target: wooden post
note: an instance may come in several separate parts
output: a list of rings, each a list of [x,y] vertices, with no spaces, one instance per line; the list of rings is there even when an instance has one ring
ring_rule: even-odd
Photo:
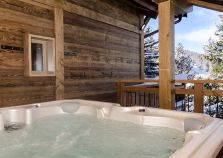
[[[117,104],[118,102],[121,106],[122,102],[122,90],[121,92],[122,88],[122,83],[118,81],[117,82],[117,89],[116,87],[117,93]]]
[[[55,27],[55,46],[56,62],[56,100],[59,100],[64,99],[64,28],[63,13],[63,9],[55,7],[57,8],[54,9]]]
[[[174,18],[175,14],[174,7],[172,0],[166,0],[168,1],[161,2],[158,4],[159,24],[159,89],[160,87],[159,94],[159,102],[160,108],[167,109],[174,109],[175,99],[175,95],[173,90],[175,86],[173,82],[175,74],[175,68],[174,70],[175,65],[174,56],[175,43],[174,32]]]
[[[196,83],[194,86],[194,112],[201,113],[203,113],[203,105],[204,101],[203,92],[203,84],[201,83]]]
[[[143,79],[144,79],[144,53],[145,55],[144,46],[144,29],[142,29],[140,35],[140,44],[141,42],[140,49],[140,78]],[[140,15],[140,27],[142,27],[144,23],[144,15]]]

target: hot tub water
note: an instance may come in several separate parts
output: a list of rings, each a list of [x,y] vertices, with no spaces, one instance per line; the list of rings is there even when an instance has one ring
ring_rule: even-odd
[[[0,158],[167,158],[179,148],[182,147],[184,139],[184,133],[173,129],[160,127],[142,126],[127,122],[121,122],[96,118],[95,116],[62,114],[58,115],[50,116],[34,121],[30,126],[27,126],[23,129],[9,132],[5,131],[0,131]]]

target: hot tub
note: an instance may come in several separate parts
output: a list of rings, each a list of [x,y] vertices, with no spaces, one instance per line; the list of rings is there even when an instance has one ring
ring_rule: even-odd
[[[0,138],[2,137],[8,146],[0,143],[0,152],[4,152],[6,150],[10,151],[12,146],[16,149],[15,158],[21,153],[21,144],[16,144],[18,140],[13,140],[16,138],[26,136],[27,132],[21,131],[25,128],[30,128],[37,120],[42,120],[42,125],[47,126],[44,122],[45,119],[50,117],[67,115],[68,117],[72,115],[76,117],[77,124],[79,118],[82,123],[78,125],[78,129],[89,127],[82,132],[77,133],[68,137],[68,142],[63,145],[60,141],[65,137],[67,131],[62,130],[55,138],[56,147],[55,151],[62,148],[66,152],[65,146],[70,143],[77,142],[81,139],[90,138],[91,141],[100,145],[95,144],[92,153],[97,154],[97,146],[101,146],[99,151],[106,155],[106,151],[111,153],[110,158],[113,153],[113,157],[125,158],[119,150],[116,154],[116,150],[112,148],[116,146],[122,149],[122,146],[127,146],[136,140],[141,141],[145,141],[143,146],[136,144],[135,148],[141,149],[138,152],[145,152],[149,153],[147,146],[151,146],[151,142],[146,140],[146,135],[141,134],[137,135],[138,132],[146,131],[148,135],[147,127],[153,128],[159,132],[161,128],[163,133],[170,131],[171,132],[178,132],[183,133],[183,140],[182,145],[175,149],[174,146],[172,153],[167,157],[176,158],[213,158],[217,156],[223,145],[223,120],[212,118],[206,115],[200,114],[173,111],[150,108],[136,107],[122,107],[118,104],[81,100],[64,100],[60,101],[56,101],[34,104],[20,106],[0,109]],[[108,139],[112,142],[112,145],[107,144],[107,149],[104,148],[103,143],[109,136],[102,136],[96,139],[97,135],[90,136],[94,127],[89,128],[98,122],[93,117],[97,118],[99,120],[107,120],[107,122],[103,122],[97,127],[97,131],[102,135],[104,133],[110,133],[114,136]],[[115,143],[116,137],[114,135],[117,131],[113,133],[111,131],[114,125],[115,129],[117,122],[122,122],[122,127],[118,127],[121,131],[117,132],[121,134],[121,138],[117,138],[124,141],[116,145]],[[85,148],[85,144],[89,145],[87,140],[80,145],[81,155],[89,150]],[[36,144],[32,143],[32,139],[37,139],[34,134],[29,142],[29,146],[33,146],[32,150],[35,149]],[[31,150],[24,147],[24,152],[22,157],[32,157],[32,155],[27,155],[26,150]],[[181,139],[176,136],[176,138],[166,139],[167,143],[171,143],[171,141],[181,141],[173,139]],[[101,125],[105,125],[108,128],[112,127],[110,130],[102,129],[98,131]],[[128,127],[135,129],[127,132],[121,129]],[[86,124],[83,128],[83,120],[92,123]],[[44,152],[40,150],[34,151],[29,151],[29,153]],[[91,117],[87,119],[80,118],[82,115]],[[62,157],[71,157],[75,156],[71,154],[67,156],[62,154]],[[77,148],[74,144],[67,147]],[[51,125],[58,121],[51,121]],[[39,124],[37,128],[43,128]],[[133,130],[136,138],[133,138]],[[148,155],[148,157],[157,157],[155,156]],[[123,139],[126,137],[127,139],[129,135],[129,140]],[[44,147],[44,140],[41,141]],[[77,152],[76,150],[72,149],[71,151]],[[135,153],[131,153],[133,158]],[[106,125],[111,123],[113,126]],[[36,129],[31,131],[35,133]],[[101,157],[110,157],[105,155]],[[89,154],[87,157],[92,157]],[[136,129],[143,127],[143,129]],[[61,126],[61,128],[67,128]],[[123,133],[128,135],[122,135]],[[70,141],[71,138],[74,141]],[[153,146],[157,144],[152,144]]]

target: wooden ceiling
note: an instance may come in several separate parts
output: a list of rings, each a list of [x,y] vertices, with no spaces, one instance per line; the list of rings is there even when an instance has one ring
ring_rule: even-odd
[[[190,4],[198,6],[209,9],[218,11],[223,12],[223,0],[187,0]]]
[[[131,0],[132,3],[137,9],[138,10],[143,14],[148,16],[152,18],[156,18],[158,14],[158,4],[157,4],[153,2],[151,1],[153,0]]]
[[[223,0],[201,0],[209,3],[211,3],[221,5],[222,5],[223,8]]]
[[[158,15],[158,2],[161,2],[165,0],[130,0],[130,1],[135,8],[140,12],[145,15],[146,15],[151,18],[156,18]],[[218,11],[223,12],[223,0],[187,0],[188,3],[192,5],[203,7],[205,8],[214,10]]]

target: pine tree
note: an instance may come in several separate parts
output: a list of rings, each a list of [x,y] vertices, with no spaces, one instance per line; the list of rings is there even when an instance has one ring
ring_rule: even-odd
[[[212,63],[213,70],[212,75],[213,78],[218,79],[223,79],[223,35],[223,16],[219,16],[221,21],[222,22],[218,25],[217,26],[217,30],[215,34],[218,38],[217,40],[209,39],[209,43],[204,48],[205,52],[204,57],[209,61]],[[223,98],[221,97],[211,96],[209,97],[205,97],[205,106],[207,110],[206,113],[216,117],[223,118]],[[222,89],[223,86],[218,84],[206,84],[203,86],[207,89],[212,90]]]
[[[175,50],[176,48],[175,53],[175,72],[176,76],[178,74],[187,74],[191,71],[192,67],[192,59],[187,55],[186,54],[183,46],[180,42],[176,47]]]
[[[149,78],[156,78],[154,77],[158,76],[159,70],[158,68],[159,64],[158,60],[159,56],[157,43],[153,37],[154,36],[150,36],[145,39],[145,53],[144,68],[145,76]],[[151,30],[149,27],[145,32],[145,34],[149,34],[151,31]]]
[[[212,74],[214,78],[222,79],[223,77],[223,43],[223,16],[220,16],[221,22],[221,24],[219,25],[217,25],[217,30],[215,34],[218,38],[217,40],[209,39],[209,44],[204,47],[205,53],[205,58],[211,62],[213,67],[213,74]]]

